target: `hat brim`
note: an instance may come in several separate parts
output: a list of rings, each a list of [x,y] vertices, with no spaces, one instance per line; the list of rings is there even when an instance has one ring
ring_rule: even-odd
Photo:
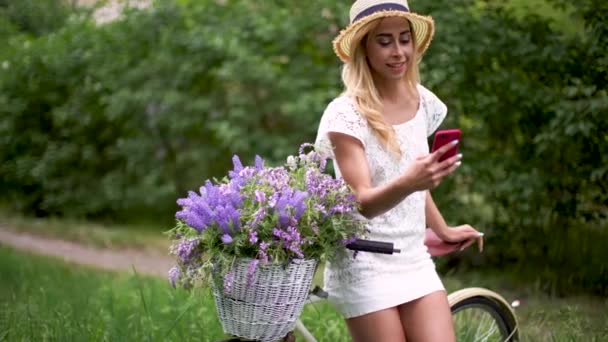
[[[333,44],[334,50],[337,56],[345,63],[351,60],[350,52],[352,44],[358,44],[360,41],[353,41],[353,39],[359,31],[372,21],[388,17],[402,17],[408,20],[411,24],[414,35],[418,60],[419,60],[429,46],[434,34],[434,22],[431,16],[424,16],[414,13],[395,10],[377,11],[376,12],[359,20],[342,30],[338,36],[334,39]]]

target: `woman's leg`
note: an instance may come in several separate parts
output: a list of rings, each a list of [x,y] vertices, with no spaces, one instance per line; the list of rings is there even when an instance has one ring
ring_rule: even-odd
[[[401,316],[403,327],[409,342],[455,342],[455,336],[451,312],[445,291],[437,291],[416,300],[403,304],[398,307]]]
[[[393,307],[361,316],[348,319],[346,321],[353,342],[405,342],[405,335],[401,321],[400,313],[396,307]]]

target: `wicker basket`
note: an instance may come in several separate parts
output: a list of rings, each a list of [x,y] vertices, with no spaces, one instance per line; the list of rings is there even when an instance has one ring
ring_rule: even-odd
[[[289,265],[259,265],[249,285],[247,283],[247,273],[251,259],[244,258],[236,261],[233,266],[234,278],[232,286],[227,293],[221,286],[222,280],[216,279],[213,290],[219,319],[225,333],[242,338],[263,341],[277,341],[293,330],[309,292],[317,264],[317,260],[303,259],[294,259]]]

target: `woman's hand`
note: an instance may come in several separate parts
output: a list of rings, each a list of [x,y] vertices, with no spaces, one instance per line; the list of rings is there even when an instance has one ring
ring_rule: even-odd
[[[415,160],[405,172],[402,177],[403,182],[408,184],[408,187],[416,191],[430,190],[438,186],[445,177],[453,172],[460,166],[462,155],[459,154],[440,162],[439,160],[441,156],[456,145],[457,140],[443,146],[435,152]]]
[[[444,241],[450,243],[460,244],[460,251],[468,247],[477,241],[479,246],[479,251],[482,252],[483,250],[483,233],[478,232],[476,229],[469,225],[462,225],[454,227],[449,227],[441,232],[441,236],[438,236]]]

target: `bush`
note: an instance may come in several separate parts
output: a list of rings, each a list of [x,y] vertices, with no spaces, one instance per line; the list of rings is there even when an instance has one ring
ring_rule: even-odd
[[[312,140],[320,113],[327,102],[339,89],[338,64],[327,44],[338,26],[333,23],[333,8],[324,8],[321,1],[309,2],[288,10],[281,2],[254,3],[236,0],[227,5],[212,1],[176,5],[158,3],[154,10],[128,12],[123,20],[99,27],[86,20],[75,20],[59,31],[34,41],[28,48],[15,47],[16,51],[9,59],[10,73],[3,73],[1,83],[4,142],[2,148],[3,193],[17,209],[49,214],[99,216],[144,207],[168,214],[176,209],[175,198],[204,179],[224,173],[231,164],[227,156],[237,153],[249,159],[257,152],[273,161],[283,159],[299,142]],[[12,132],[22,132],[16,138]]]

